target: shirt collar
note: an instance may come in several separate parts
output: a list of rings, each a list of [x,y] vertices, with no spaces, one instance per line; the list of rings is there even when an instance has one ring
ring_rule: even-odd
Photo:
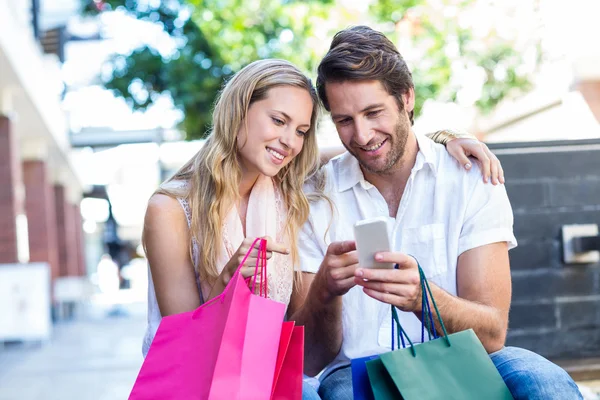
[[[347,152],[336,158],[338,173],[338,192],[343,192],[353,187],[358,184],[366,191],[374,186],[365,179],[358,160],[348,152]],[[428,164],[435,176],[437,171],[435,152],[433,147],[435,142],[423,135],[411,133],[415,135],[419,148],[415,164],[412,170],[411,175],[422,169],[426,165]]]
[[[417,158],[413,172],[417,170],[422,168],[424,164],[429,165],[435,177],[437,174],[437,160],[438,158],[434,146],[436,145],[435,142],[428,137],[424,135],[416,133],[412,133],[415,135],[419,148]],[[421,164],[418,169],[416,169],[419,162],[419,160]]]

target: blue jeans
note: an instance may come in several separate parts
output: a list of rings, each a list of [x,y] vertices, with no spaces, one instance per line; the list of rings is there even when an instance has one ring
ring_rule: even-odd
[[[321,400],[321,398],[315,389],[311,385],[306,382],[303,382],[302,393],[302,400]],[[350,384],[351,386],[351,381]]]
[[[576,384],[564,370],[536,353],[516,347],[506,347],[501,350],[490,355],[491,359],[511,392],[515,400],[526,399],[583,399]]]
[[[524,349],[513,347],[506,347],[501,350],[490,355],[491,359],[511,392],[515,400],[529,399],[534,400],[550,400],[583,399],[576,384],[564,370],[537,354]],[[351,370],[349,366],[334,371],[322,381],[318,391],[318,396],[324,400],[353,400]],[[303,399],[317,399],[315,390],[309,387],[307,395],[313,397],[303,397]]]

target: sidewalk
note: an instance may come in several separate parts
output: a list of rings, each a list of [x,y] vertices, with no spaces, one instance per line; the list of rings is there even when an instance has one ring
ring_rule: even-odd
[[[142,362],[141,345],[146,325],[146,306],[143,302],[122,306],[123,312],[114,316],[108,316],[109,306],[95,305],[72,321],[62,322],[54,325],[53,339],[49,343],[41,344],[17,344],[0,347],[0,400],[120,400],[128,397]],[[600,399],[600,381],[579,382],[586,400]]]
[[[53,338],[48,344],[17,344],[0,347],[0,400],[110,400],[127,399],[142,362],[141,345],[146,325],[145,318],[145,304],[137,303],[124,307],[126,315],[108,316],[105,307],[94,307],[81,316],[72,321],[61,322],[54,325]]]

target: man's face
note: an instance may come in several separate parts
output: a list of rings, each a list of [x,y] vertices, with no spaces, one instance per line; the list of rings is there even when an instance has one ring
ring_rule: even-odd
[[[326,92],[330,107],[332,119],[336,126],[340,139],[345,147],[359,162],[366,171],[377,174],[388,174],[401,165],[411,124],[407,111],[413,106],[413,102],[405,103],[404,109],[400,111],[396,99],[388,93],[379,81],[346,81],[339,83],[326,83]]]

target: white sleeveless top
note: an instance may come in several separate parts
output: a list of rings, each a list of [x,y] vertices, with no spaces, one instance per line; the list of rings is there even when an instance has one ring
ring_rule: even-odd
[[[291,256],[273,253],[273,257],[284,257],[283,262],[278,263],[282,267],[277,270],[272,268],[267,270],[268,282],[268,297],[273,300],[283,303],[288,306],[291,295],[293,282],[292,265]],[[143,357],[146,356],[160,323],[162,316],[157,301],[150,269],[148,266],[148,323],[142,346]],[[200,304],[204,303],[199,277],[197,270],[199,252],[197,242],[193,239],[192,246],[192,256],[195,269],[196,282],[200,296]],[[282,243],[284,234],[284,215],[278,211],[277,216],[278,231],[276,240]],[[188,201],[182,198],[177,198],[185,213],[189,229],[191,227],[191,210]],[[282,210],[283,203],[283,199],[277,186],[275,192],[276,205],[278,210]],[[225,266],[217,266],[219,274]]]

